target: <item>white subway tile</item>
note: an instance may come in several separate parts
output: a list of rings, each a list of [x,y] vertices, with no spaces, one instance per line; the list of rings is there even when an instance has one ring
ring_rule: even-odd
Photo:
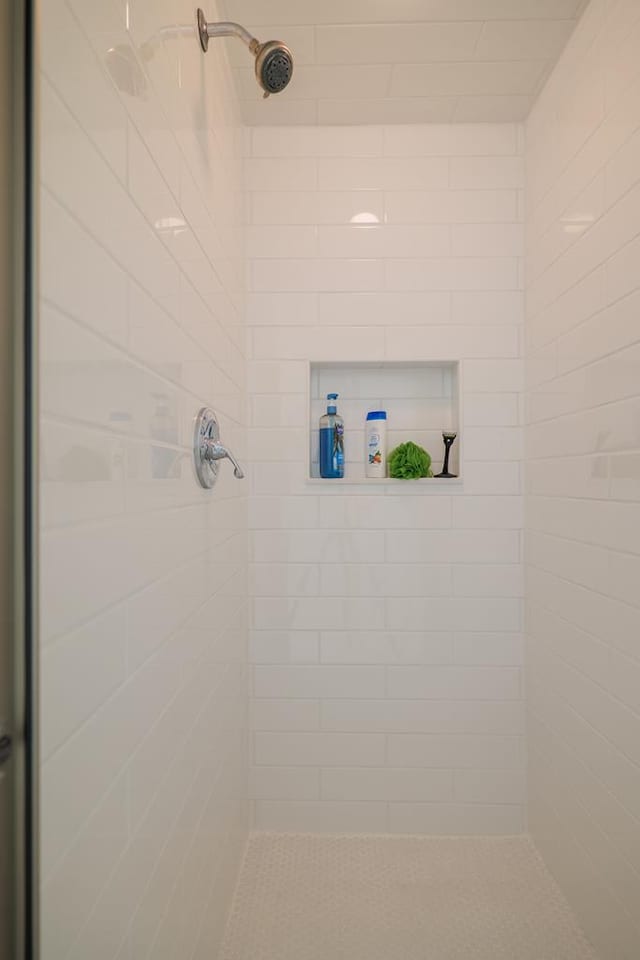
[[[384,331],[379,328],[353,327],[341,327],[339,348],[333,337],[327,335],[326,329],[319,327],[289,327],[255,328],[253,332],[253,357],[258,360],[301,360],[328,361],[335,360],[337,350],[343,360],[381,360],[384,355]],[[361,261],[367,265],[373,261]]]
[[[424,531],[386,531],[386,561],[394,563],[416,562],[420,563],[439,562],[444,563],[451,562],[481,564],[486,563],[518,563],[520,559],[520,534],[514,530],[476,531],[472,530],[430,531],[427,535]]]
[[[355,565],[323,564],[320,570],[320,594],[327,596],[446,596],[451,594],[451,571],[447,565],[437,564],[422,565],[418,564]]]
[[[248,294],[246,302],[247,326],[256,326],[277,324],[282,325],[286,324],[299,325],[318,323],[318,295],[314,293],[278,292]]]
[[[250,422],[252,426],[261,427],[301,427],[306,425],[305,394],[290,394],[276,395],[260,394],[250,398]]]
[[[256,92],[254,88],[251,92],[252,99],[242,99],[240,104],[245,122],[252,128],[268,125],[269,121],[274,121],[279,124],[289,124],[311,126],[319,122],[319,110],[315,100],[310,99],[288,100],[284,102],[277,99],[270,105],[269,114],[265,113],[264,106],[262,102],[256,98]]]
[[[386,815],[387,805],[381,802],[297,801],[258,801],[255,805],[255,828],[261,830],[284,832],[340,833],[368,832],[372,833],[385,832],[387,821]]]
[[[430,61],[451,58],[459,61],[472,58],[479,31],[478,23],[433,23],[426,22],[410,24],[391,22],[383,24],[363,23],[342,24],[338,26],[320,26],[316,28],[318,62],[327,64],[362,63],[368,64],[379,63],[420,62],[425,59]]]
[[[287,666],[257,665],[254,669],[254,692],[256,697],[265,698],[373,698],[383,696],[385,688],[384,670],[378,666],[350,666],[346,665],[332,666],[324,665]]]
[[[493,460],[518,461],[522,460],[523,440],[521,429],[514,427],[493,427],[489,428],[467,427],[465,431],[465,456],[471,460]]]
[[[469,326],[458,325],[445,327],[435,326],[396,326],[388,328],[386,355],[389,360],[398,360],[410,357],[429,359],[471,358],[484,357],[516,357],[519,353],[519,339],[517,326]]]
[[[521,397],[515,393],[510,395],[502,393],[491,394],[487,393],[468,394],[465,395],[464,418],[464,424],[470,426],[518,426],[520,419]]]
[[[524,318],[524,295],[519,292],[495,292],[477,291],[469,292],[453,291],[452,296],[452,316],[453,322],[470,324],[477,323],[498,324],[496,323],[515,324],[520,323]]]
[[[389,667],[387,671],[388,683],[388,696],[394,699],[411,698],[457,700],[472,699],[506,700],[519,698],[520,692],[520,675],[517,669],[505,667],[472,667],[431,665],[427,667],[418,666],[404,667]]]
[[[42,295],[57,307],[99,331],[102,335],[124,345],[127,338],[127,279],[125,273],[82,227],[54,198],[48,190],[42,192],[41,215],[42,249],[40,268],[41,272],[40,281]],[[77,270],[77,283],[65,283],[64,258],[72,258]]]
[[[314,291],[319,289],[319,284],[317,264],[314,260],[296,260],[292,259],[274,260],[265,260],[251,261],[248,266],[249,274],[249,292],[279,292]]]
[[[523,804],[525,800],[525,778],[521,771],[492,770],[488,771],[476,770],[455,771],[454,778],[454,790],[456,799],[463,802],[482,803],[503,803]]]
[[[247,429],[247,446],[250,459],[262,462],[290,463],[294,465],[301,462],[307,455],[307,437],[305,429],[301,427],[258,427]]]
[[[321,662],[326,663],[363,664],[392,664],[405,663],[420,664],[424,663],[435,664],[450,663],[452,658],[452,639],[450,633],[442,632],[409,633],[339,631],[321,633]]]
[[[388,748],[389,762],[392,766],[432,767],[509,770],[517,769],[521,767],[523,753],[521,740],[516,736],[458,735],[437,735],[391,734],[388,738]]]
[[[255,530],[264,529],[283,529],[291,528],[295,529],[316,528],[318,524],[318,500],[314,497],[256,497],[252,499],[249,508],[249,528]]]
[[[516,192],[512,190],[433,190],[429,191],[409,190],[398,188],[385,191],[384,202],[386,221],[391,224],[495,224],[516,221],[517,217]],[[424,130],[429,128],[421,127],[412,129]]]
[[[394,125],[385,128],[385,153],[389,155],[433,155],[478,156],[486,154],[491,156],[516,153],[516,124],[492,124],[484,123],[480,125],[450,124]]]
[[[416,630],[427,626],[431,629],[442,630],[450,629],[459,630],[519,630],[521,626],[521,605],[517,599],[491,598],[432,598],[424,599],[412,597],[403,599],[386,598],[386,623],[388,628],[396,630]]]
[[[524,588],[522,567],[518,564],[490,564],[458,564],[453,567],[453,596],[469,597],[474,596],[515,597],[522,597]]]
[[[162,707],[176,692],[179,680],[175,670],[175,651],[167,647],[110,700],[106,708],[93,716],[77,735],[69,740],[42,766],[42,793],[44,805],[42,852],[44,873],[47,874],[75,837],[79,829],[93,811],[133,751],[139,744],[157,718]]]
[[[309,564],[254,564],[250,571],[251,590],[253,596],[317,595],[320,591],[320,572],[318,566]]]
[[[106,76],[85,37],[82,28],[65,5],[57,4],[42,11],[42,29],[46,31],[49,42],[41,46],[41,67],[45,74],[55,85],[60,96],[81,125],[84,137],[95,144],[99,152],[111,166],[116,174],[124,180],[126,175],[127,124],[125,111],[112,85]],[[64,40],[65,56],[59,56],[60,44]],[[83,82],[77,83],[80,75]]]
[[[492,360],[470,359],[465,361],[463,368],[465,391],[474,392],[519,392],[524,386],[522,361],[515,359],[498,359]]]
[[[609,684],[612,693],[634,711],[640,714],[640,696],[638,684],[640,677],[640,660],[633,660],[613,650],[611,657],[610,677]]]
[[[323,124],[349,124],[376,123],[395,124],[399,122],[424,124],[449,122],[453,117],[456,100],[452,97],[388,97],[381,100],[363,99],[319,100],[318,105],[318,123]]]
[[[273,225],[290,224],[315,225],[334,224],[381,224],[385,222],[385,205],[382,191],[378,190],[292,191],[257,191],[251,194],[251,223],[256,224]]]
[[[361,629],[374,628],[383,622],[385,601],[381,598],[322,598],[318,597],[280,598],[255,598],[253,603],[254,617],[254,627],[261,629]]]
[[[504,257],[523,256],[524,234],[522,224],[492,224],[455,224],[452,228],[452,254],[459,257],[472,256],[487,256]]]
[[[554,59],[560,54],[572,30],[572,22],[562,21],[489,21],[484,24],[475,53],[479,58],[493,60],[509,59],[516,54],[524,58],[543,59]]]
[[[252,394],[258,394],[273,393],[278,394],[303,392],[307,387],[307,365],[302,360],[272,361],[257,361],[248,362],[248,376]]]
[[[480,633],[474,632],[458,632],[454,636],[455,661],[460,664],[471,665],[481,665],[523,666],[524,660],[524,639],[521,633]]]
[[[416,89],[428,89],[431,94],[437,96],[463,96],[472,94],[482,96],[505,96],[534,94],[543,73],[544,64],[534,61],[514,61],[509,63],[468,61],[464,62],[396,64],[392,74],[390,93],[393,97],[413,96]]]
[[[384,544],[385,534],[381,531],[292,531],[288,532],[274,531],[257,531],[252,535],[253,545],[253,560],[257,562],[290,562],[310,563],[326,561],[363,563],[368,562],[382,562],[384,558]]]
[[[244,161],[245,185],[248,190],[270,191],[275,190],[306,190],[315,189],[317,184],[317,163],[315,158],[285,157],[280,156],[276,158],[249,158]]]
[[[44,650],[41,663],[42,683],[42,710],[48,721],[42,730],[41,750],[43,758],[47,757],[92,716],[125,679],[126,667],[125,646],[126,640],[124,608],[120,606],[112,609],[83,627],[65,636]],[[82,677],[82,682],[74,684],[69,681],[73,676]]]
[[[485,497],[481,498],[461,496],[453,499],[453,526],[461,528],[508,529],[521,530],[523,525],[522,502],[521,497]]]
[[[385,699],[381,701],[355,700],[331,700],[322,702],[322,729],[334,731],[445,734],[494,734],[510,736],[522,735],[524,727],[524,713],[522,700],[498,701],[396,700]],[[445,766],[451,761],[444,759],[444,752],[441,764],[437,754],[434,758],[434,766]]]
[[[316,226],[288,226],[252,225],[247,228],[247,238],[246,242],[247,256],[253,259],[285,259],[306,257],[312,258],[318,255],[318,235]],[[362,254],[352,254],[357,256]]]
[[[492,835],[505,836],[521,834],[524,827],[524,815],[522,806],[514,804],[449,804],[427,803],[422,804],[402,803],[394,803],[389,805],[389,831],[396,833],[416,833],[430,835],[459,836],[471,835],[488,836]]]
[[[255,630],[250,632],[249,643],[250,661],[254,664],[272,664],[317,663],[319,659],[318,651],[319,641],[317,632],[311,631],[279,631]]]
[[[524,186],[524,166],[522,158],[518,157],[453,157],[450,162],[450,186],[454,188],[473,189],[507,189],[520,188]]]
[[[399,258],[416,256],[425,257],[439,257],[451,255],[451,235],[448,225],[407,225],[389,224],[379,225],[357,224],[348,226],[319,226],[318,231],[318,256],[323,257]]]
[[[40,490],[40,522],[43,529],[72,523],[92,521],[116,516],[125,512],[125,485],[123,471],[123,459],[126,454],[126,446],[120,436],[107,436],[99,430],[81,428],[71,424],[60,424],[50,420],[40,440],[41,473]],[[78,450],[82,450],[86,458],[86,470],[79,472],[72,484],[66,480],[66,465]],[[103,476],[96,477],[90,464],[101,461],[104,465]]]
[[[448,770],[390,769],[361,768],[352,770],[346,769],[322,769],[321,774],[321,794],[323,799],[341,801],[445,801],[453,798],[453,774]]]
[[[383,735],[375,733],[345,733],[255,732],[255,760],[259,765],[328,766],[380,766],[384,764],[385,740]]]
[[[47,879],[42,888],[41,932],[48,949],[63,953],[68,951],[76,937],[78,924],[86,922],[94,906],[105,877],[111,873],[126,847],[128,839],[128,820],[126,782],[121,776],[113,785],[96,809],[57,868]]]
[[[632,454],[623,454],[610,458],[611,482],[611,496],[615,499],[640,501],[640,455],[631,453]]]
[[[318,729],[320,725],[320,709],[319,702],[310,700],[291,700],[265,699],[253,698],[250,705],[251,723],[253,729],[265,732],[285,731],[290,732],[310,732]]]
[[[250,769],[249,780],[249,795],[251,799],[266,800],[303,800],[316,799],[320,797],[320,772],[312,768],[302,767],[281,767],[258,766]]]
[[[517,461],[496,463],[465,460],[464,471],[464,489],[466,493],[479,495],[486,494],[494,494],[513,495],[522,493],[522,464]]]
[[[448,187],[448,161],[443,158],[415,158],[411,157],[393,158],[386,157],[373,159],[354,159],[346,158],[318,160],[318,185],[320,190],[343,190],[394,189],[401,183],[405,189],[442,189]]]
[[[390,260],[385,263],[386,289],[419,291],[426,290],[489,290],[498,291],[519,289],[518,261],[516,257],[479,257],[467,258],[461,257],[444,259],[440,258],[401,260]]]
[[[322,156],[345,157],[367,157],[380,155],[382,150],[382,128],[362,125],[354,128],[336,127],[307,127],[300,129],[293,127],[281,127],[276,130],[265,128],[252,130],[252,157],[309,157],[314,158]],[[298,60],[298,50],[296,46],[296,60]]]
[[[320,498],[319,526],[341,529],[381,529],[424,528],[431,529],[451,526],[451,499],[442,497],[432,500],[423,496],[398,496],[389,495],[376,497],[333,497],[329,499]]]

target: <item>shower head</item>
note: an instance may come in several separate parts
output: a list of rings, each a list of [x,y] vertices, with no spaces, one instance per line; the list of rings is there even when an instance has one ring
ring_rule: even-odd
[[[293,57],[288,47],[280,41],[269,41],[261,43],[239,24],[231,22],[208,23],[200,7],[197,11],[197,22],[201,48],[207,52],[210,38],[234,36],[244,42],[254,56],[256,79],[264,92],[262,97],[266,98],[271,94],[280,93],[290,82],[293,71]]]
[[[279,41],[268,41],[258,46],[255,58],[255,71],[258,82],[263,89],[265,98],[271,94],[279,93],[287,86],[291,79],[293,71],[293,60],[291,52],[287,46]]]

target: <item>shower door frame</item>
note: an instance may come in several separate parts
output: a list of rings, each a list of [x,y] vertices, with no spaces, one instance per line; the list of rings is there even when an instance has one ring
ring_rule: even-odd
[[[36,433],[37,429],[35,284],[37,275],[36,239],[37,235],[35,157],[37,109],[35,100],[36,17],[34,0],[0,0],[0,443],[2,450],[0,465],[0,724],[12,743],[0,776],[0,960],[38,960],[38,824],[36,738],[37,724],[37,659],[36,648],[37,592],[36,582],[37,482]]]

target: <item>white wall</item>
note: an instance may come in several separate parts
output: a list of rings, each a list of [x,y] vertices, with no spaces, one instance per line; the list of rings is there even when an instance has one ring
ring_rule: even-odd
[[[521,644],[521,485],[520,354],[523,160],[517,125],[436,126],[254,128],[245,175],[250,196],[248,325],[249,331],[253,628],[252,632],[255,823],[259,828],[447,833],[516,833],[523,827]],[[464,484],[430,488],[312,485],[306,484],[306,363],[310,360],[458,359],[464,368]],[[351,217],[366,212],[378,218],[378,226],[353,226]]]
[[[241,131],[222,47],[205,62],[194,37],[160,42],[153,35],[167,25],[193,22],[191,3],[107,3],[102,0],[43,0],[42,11],[41,155],[42,197],[40,350],[41,375],[42,893],[43,960],[126,960],[215,957],[246,826],[246,484],[239,484],[226,466],[213,493],[198,488],[189,459],[193,416],[204,402],[215,406],[222,421],[223,436],[241,458],[245,452],[245,379],[243,311]],[[104,64],[108,50],[118,45],[142,55],[147,87],[137,96],[119,94]]]
[[[593,0],[530,118],[526,128],[528,188],[527,221],[527,558],[530,791],[530,824],[535,839],[605,960],[629,960],[638,957],[640,885],[640,101],[640,5],[634,0]]]

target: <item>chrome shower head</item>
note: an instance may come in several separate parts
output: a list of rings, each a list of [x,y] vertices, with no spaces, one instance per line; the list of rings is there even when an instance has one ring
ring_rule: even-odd
[[[257,80],[264,92],[265,97],[282,91],[290,82],[293,71],[293,60],[292,53],[286,45],[279,41],[269,41],[259,45],[255,59],[255,72]]]
[[[230,22],[207,23],[203,11],[198,7],[197,14],[197,22],[201,48],[207,53],[210,38],[234,36],[244,42],[254,56],[256,78],[263,91],[264,99],[272,94],[279,93],[289,84],[293,73],[293,56],[288,47],[280,41],[270,41],[261,43],[239,24]]]

